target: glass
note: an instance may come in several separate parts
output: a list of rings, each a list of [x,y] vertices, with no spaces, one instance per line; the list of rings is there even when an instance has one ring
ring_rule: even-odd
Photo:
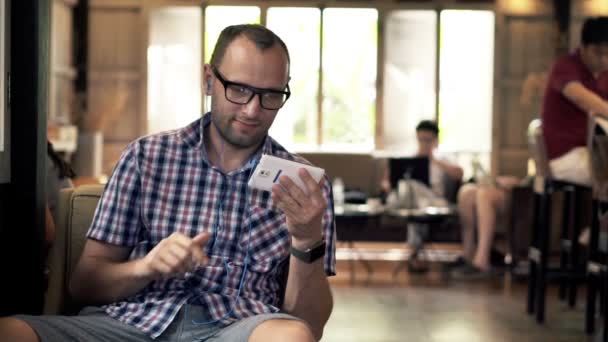
[[[316,148],[318,133],[318,104],[320,53],[320,23],[321,11],[317,8],[296,8],[274,7],[267,10],[267,27],[274,31],[286,44],[289,50],[291,59],[290,72],[290,87],[294,93],[276,117],[270,129],[270,135],[277,140],[290,151],[310,151]]]
[[[149,41],[147,52],[148,73],[147,92],[147,107],[148,133],[156,133],[161,131],[180,128],[201,117],[201,107],[201,31],[191,29],[202,26],[202,12],[199,6],[170,6],[151,10],[150,16]]]
[[[323,64],[322,137],[322,146],[323,150],[348,151],[371,151],[374,147],[375,127],[377,55],[378,13],[376,9],[347,8],[328,8],[323,11]]]
[[[266,89],[258,88],[243,84],[226,80],[219,72],[216,67],[212,66],[212,70],[217,79],[221,82],[225,90],[225,96],[227,100],[233,103],[243,105],[249,103],[255,95],[258,95],[261,107],[268,110],[276,110],[280,109],[290,96],[290,92],[288,83],[286,86],[287,91],[281,91],[270,89]]]
[[[477,155],[483,167],[488,171],[491,144],[493,100],[495,14],[491,11],[479,10],[445,10],[440,13],[441,37],[440,58],[439,120],[440,132],[440,143],[444,152],[459,152],[459,162],[465,170],[465,175],[470,172],[470,159]],[[471,132],[475,132],[475,139],[470,139]]]
[[[415,154],[417,146],[415,128],[420,121],[426,119],[434,120],[436,115],[436,68],[437,46],[437,13],[433,10],[398,10],[390,13],[387,18],[384,34],[386,39],[385,50],[383,96],[383,150],[402,155]]]

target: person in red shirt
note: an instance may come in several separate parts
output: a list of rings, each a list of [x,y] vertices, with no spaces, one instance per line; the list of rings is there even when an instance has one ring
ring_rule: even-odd
[[[586,147],[587,127],[588,115],[596,115],[608,118],[608,17],[595,17],[586,19],[581,34],[581,46],[574,52],[558,59],[553,66],[549,75],[542,109],[543,133],[551,170],[555,178],[582,184],[590,184],[589,155]]]

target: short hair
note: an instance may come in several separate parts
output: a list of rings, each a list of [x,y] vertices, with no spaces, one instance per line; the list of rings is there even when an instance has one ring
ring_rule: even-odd
[[[423,131],[429,131],[433,133],[437,136],[438,136],[439,132],[439,128],[436,122],[435,121],[427,120],[422,120],[416,127],[416,132]]]
[[[596,45],[599,44],[608,44],[608,16],[601,16],[599,17],[592,17],[585,20],[581,33],[581,42],[584,46],[592,44]]]
[[[255,44],[258,49],[263,51],[272,47],[278,44],[284,50],[289,68],[290,60],[288,49],[282,39],[269,29],[259,24],[242,24],[238,25],[234,25],[224,28],[220,34],[211,57],[210,63],[212,66],[219,67],[223,59],[228,46],[238,37],[243,36]]]

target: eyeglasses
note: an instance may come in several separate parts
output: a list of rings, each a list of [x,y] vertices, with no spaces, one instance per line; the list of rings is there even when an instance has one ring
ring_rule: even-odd
[[[221,75],[215,66],[211,66],[212,70],[215,76],[222,84],[225,90],[225,98],[229,101],[235,104],[241,104],[243,105],[249,103],[255,95],[259,95],[260,104],[262,108],[269,110],[275,110],[280,109],[291,95],[289,85],[286,86],[286,91],[282,91],[258,88],[227,80]]]

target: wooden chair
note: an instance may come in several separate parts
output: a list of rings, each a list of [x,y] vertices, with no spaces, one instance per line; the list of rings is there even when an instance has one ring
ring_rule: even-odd
[[[560,280],[560,298],[565,298],[567,289],[569,306],[573,307],[576,302],[577,284],[585,279],[584,268],[580,267],[580,245],[577,238],[580,234],[579,215],[581,211],[580,203],[577,199],[580,195],[591,190],[587,187],[555,178],[551,172],[542,134],[542,123],[540,119],[535,119],[529,125],[527,134],[530,153],[536,166],[536,175],[534,185],[535,201],[532,228],[532,234],[531,245],[529,249],[529,278],[527,304],[527,313],[535,313],[537,322],[542,323],[545,317],[545,308],[546,288],[549,280]],[[561,191],[564,195],[564,207],[561,221],[560,258],[560,268],[550,268],[548,265],[550,253],[551,211],[553,195]]]

